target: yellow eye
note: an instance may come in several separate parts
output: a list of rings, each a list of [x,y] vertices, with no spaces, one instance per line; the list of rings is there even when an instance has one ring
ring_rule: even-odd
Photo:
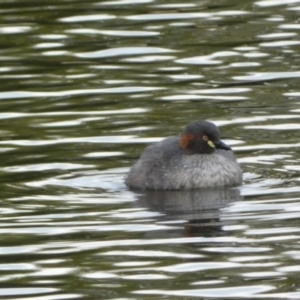
[[[203,139],[204,141],[208,141],[210,139],[205,135],[204,134]]]

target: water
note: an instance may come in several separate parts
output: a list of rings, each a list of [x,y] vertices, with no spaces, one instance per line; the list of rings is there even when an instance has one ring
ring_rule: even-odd
[[[169,1],[155,0],[79,1],[74,0],[32,1],[16,0],[0,3],[0,56],[0,151],[1,159],[0,185],[1,191],[0,298],[32,300],[85,299],[133,300],[142,299],[300,299],[300,290],[298,281],[300,252],[299,141],[300,116],[299,89],[299,23],[300,1],[265,0],[261,1]],[[244,184],[241,188],[209,191],[133,193],[124,186],[124,176],[147,144],[178,133],[188,122],[199,119],[210,119],[220,127],[224,140],[233,147],[244,171]]]

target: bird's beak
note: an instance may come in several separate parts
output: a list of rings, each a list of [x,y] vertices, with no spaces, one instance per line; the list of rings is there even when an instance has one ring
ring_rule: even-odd
[[[208,140],[207,143],[211,148],[216,148],[215,144],[210,140]]]
[[[220,140],[215,142],[214,143],[215,148],[225,150],[231,150],[231,148],[223,142]]]

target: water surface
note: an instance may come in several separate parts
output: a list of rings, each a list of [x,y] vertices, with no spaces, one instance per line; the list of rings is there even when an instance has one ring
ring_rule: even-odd
[[[4,299],[44,300],[73,299],[242,299],[299,299],[300,295],[298,279],[300,254],[299,137],[300,119],[299,92],[299,23],[300,1],[165,1],[159,0],[75,1],[33,1],[15,0],[0,4],[1,32],[0,69],[0,116],[1,194],[0,297]],[[220,127],[223,138],[234,150],[244,171],[244,185],[236,189],[208,191],[135,193],[124,186],[124,176],[146,146],[167,136],[178,134],[184,125],[196,119],[209,119]]]

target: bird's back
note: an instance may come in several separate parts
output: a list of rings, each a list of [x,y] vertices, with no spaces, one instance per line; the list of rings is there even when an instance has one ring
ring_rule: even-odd
[[[169,137],[157,143],[151,145],[146,148],[139,159],[132,167],[127,177],[125,182],[129,187],[139,189],[163,189],[163,184],[162,184],[165,180],[165,176],[168,171],[168,167],[170,159],[175,155],[182,152],[179,146],[178,141],[178,137]]]

